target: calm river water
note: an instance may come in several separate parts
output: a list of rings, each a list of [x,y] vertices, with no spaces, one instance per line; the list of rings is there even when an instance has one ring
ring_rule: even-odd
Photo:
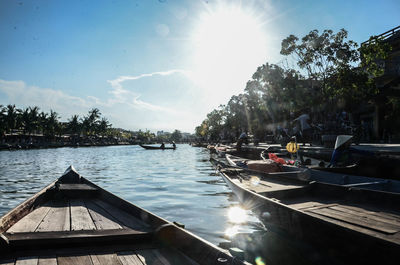
[[[0,152],[0,217],[4,214],[60,176],[71,164],[82,175],[98,185],[113,193],[170,221],[176,221],[185,225],[186,229],[216,244],[225,241],[224,237],[227,232],[250,232],[257,228],[261,223],[247,211],[247,223],[238,225],[233,223],[229,216],[229,210],[238,204],[229,189],[220,176],[218,176],[209,161],[209,151],[202,148],[195,148],[188,145],[178,145],[177,150],[145,150],[138,146],[120,146],[77,148],[67,148],[32,150],[4,151]]]

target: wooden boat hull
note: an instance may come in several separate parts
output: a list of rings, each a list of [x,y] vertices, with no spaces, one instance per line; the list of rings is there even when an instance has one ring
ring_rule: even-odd
[[[11,264],[23,262],[27,264],[35,264],[45,262],[52,264],[170,264],[175,262],[182,264],[243,264],[241,260],[236,259],[210,243],[175,225],[162,218],[108,192],[82,177],[70,168],[63,176],[9,212],[0,219],[0,264]]]
[[[175,147],[176,148],[172,147],[165,147],[163,148],[159,146],[154,146],[142,145],[140,144],[141,147],[148,150],[167,150],[169,149],[174,150],[177,148]]]
[[[388,179],[379,177],[379,174],[376,174],[376,168],[370,170],[367,168],[360,170],[360,165],[354,165],[347,167],[321,167],[313,166],[301,167],[304,168],[309,168],[310,177],[309,180],[312,181],[316,181],[324,183],[328,183],[342,185],[349,187],[356,187],[366,189],[389,192],[400,193],[400,181],[395,179]],[[261,156],[264,160],[267,157],[266,152],[262,152]],[[383,175],[384,171],[379,173]],[[394,170],[389,170],[392,172]]]
[[[303,241],[311,244],[322,253],[329,256],[332,260],[337,259],[348,264],[397,264],[400,251],[400,213],[397,206],[400,201],[400,195],[398,194],[357,189],[319,183],[314,183],[289,189],[267,191],[259,194],[248,189],[248,186],[244,185],[244,180],[237,176],[237,172],[226,169],[220,171],[224,180],[246,208],[250,209],[258,215],[265,225],[271,229],[289,234],[293,239]]]
[[[309,180],[309,173],[307,168],[302,168],[291,166],[282,165],[281,167],[282,171],[280,172],[276,172],[270,173],[256,170],[252,170],[248,168],[242,166],[240,165],[244,165],[247,161],[252,161],[249,159],[247,159],[235,156],[228,154],[225,155],[226,160],[230,166],[235,167],[239,167],[244,169],[249,172],[260,173],[262,173],[268,176],[269,175],[293,175],[293,177],[297,176],[299,179],[308,180]]]

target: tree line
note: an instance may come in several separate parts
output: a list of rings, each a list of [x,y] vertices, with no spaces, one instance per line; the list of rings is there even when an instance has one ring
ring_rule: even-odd
[[[280,53],[286,57],[280,64],[266,63],[258,67],[256,71],[246,85],[242,94],[232,96],[227,105],[222,105],[210,112],[200,125],[195,128],[196,135],[204,140],[217,141],[221,139],[236,139],[242,131],[247,131],[253,134],[257,139],[262,139],[278,125],[284,125],[289,123],[303,112],[307,112],[316,120],[324,121],[331,114],[340,111],[354,112],[362,105],[382,106],[385,111],[383,117],[388,127],[399,128],[397,117],[400,113],[400,102],[397,96],[386,95],[385,91],[376,85],[375,79],[385,73],[382,63],[388,56],[392,47],[379,37],[371,37],[368,43],[360,46],[352,40],[347,40],[348,32],[343,29],[336,33],[331,30],[325,30],[321,33],[317,30],[312,31],[300,39],[292,34],[282,41]]]
[[[99,109],[95,108],[91,109],[86,116],[80,118],[78,115],[74,115],[66,122],[60,122],[58,113],[52,110],[48,113],[41,111],[39,107],[35,106],[22,109],[17,108],[15,105],[10,104],[6,106],[0,105],[0,135],[4,135],[7,133],[17,132],[25,135],[38,134],[42,134],[46,136],[60,136],[66,134],[78,136],[83,135],[87,136],[92,135],[100,135],[102,136],[111,135],[115,132],[107,118],[101,116]]]
[[[93,108],[89,110],[87,115],[80,117],[76,115],[71,116],[67,122],[60,122],[58,113],[52,110],[48,113],[41,111],[38,106],[28,107],[21,109],[12,104],[6,106],[0,105],[0,137],[14,132],[19,134],[26,135],[39,134],[51,137],[65,135],[67,134],[75,137],[84,136],[107,136],[118,137],[128,139],[135,139],[141,142],[173,142],[171,141],[179,142],[182,138],[182,134],[178,129],[173,132],[157,136],[148,130],[135,132],[117,128],[112,128],[112,124],[103,116],[98,108]]]

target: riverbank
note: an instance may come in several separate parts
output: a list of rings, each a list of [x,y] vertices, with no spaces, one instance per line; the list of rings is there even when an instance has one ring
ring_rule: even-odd
[[[130,140],[126,139],[122,139],[111,137],[88,136],[84,137],[72,136],[59,136],[53,137],[41,135],[26,135],[10,134],[2,137],[0,141],[0,150],[9,150],[32,149],[45,149],[49,148],[72,147],[79,147],[102,146],[125,145],[129,145],[138,144],[137,142]]]

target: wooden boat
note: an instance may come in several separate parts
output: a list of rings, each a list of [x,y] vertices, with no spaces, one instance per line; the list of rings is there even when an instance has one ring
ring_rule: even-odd
[[[0,264],[175,264],[244,264],[243,262],[226,253],[221,249],[170,222],[155,215],[116,196],[97,186],[77,173],[71,166],[60,178],[9,212],[0,219]]]
[[[398,264],[400,252],[400,194],[386,192],[374,191],[315,182],[309,184],[291,179],[277,178],[272,177],[260,179],[256,179],[252,174],[248,174],[243,170],[235,168],[220,169],[222,177],[246,208],[253,210],[264,224],[270,229],[287,234],[294,240],[309,243],[316,249],[331,259],[333,264]]]
[[[312,158],[304,157],[303,160],[311,160],[311,166],[301,166],[298,168],[308,168],[310,175],[309,181],[314,181],[342,185],[349,187],[357,187],[365,189],[377,190],[391,192],[400,193],[400,180],[383,178],[385,170],[379,171],[373,164],[372,168],[367,165],[362,168],[361,164],[359,164],[347,167],[326,167],[314,166],[320,162]],[[261,158],[266,159],[267,155],[265,151],[261,153]],[[388,172],[393,172],[393,167],[388,166]]]
[[[351,187],[355,187],[363,189],[367,189],[397,193],[400,193],[400,181],[385,179],[373,178],[361,176],[344,174],[317,170],[304,167],[298,169],[302,169],[304,171],[287,171],[272,173],[264,173],[237,166],[233,166],[224,158],[214,156],[210,156],[211,163],[215,165],[216,168],[234,168],[241,169],[250,174],[257,174],[258,177],[262,178],[271,176],[280,177],[290,177],[294,179],[302,181],[306,184],[312,181],[331,184],[340,185],[350,188]]]
[[[152,150],[156,150],[160,149],[162,150],[171,149],[175,150],[177,148],[175,147],[164,147],[156,146],[144,145],[140,144],[141,147],[145,149]]]
[[[282,165],[280,166],[281,170],[281,172],[267,172],[259,170],[255,170],[249,169],[246,165],[251,161],[255,161],[253,160],[240,157],[228,154],[226,154],[225,157],[230,166],[237,167],[239,167],[247,170],[250,172],[254,172],[270,174],[274,175],[285,174],[289,173],[289,172],[294,175],[307,175],[307,168],[301,168],[293,166],[286,165]]]
[[[352,165],[344,167],[314,167],[314,169],[328,172],[354,175],[372,177],[372,178],[391,179],[400,181],[400,159],[393,158],[387,157],[380,157],[378,158],[372,158],[362,159],[356,163]]]

